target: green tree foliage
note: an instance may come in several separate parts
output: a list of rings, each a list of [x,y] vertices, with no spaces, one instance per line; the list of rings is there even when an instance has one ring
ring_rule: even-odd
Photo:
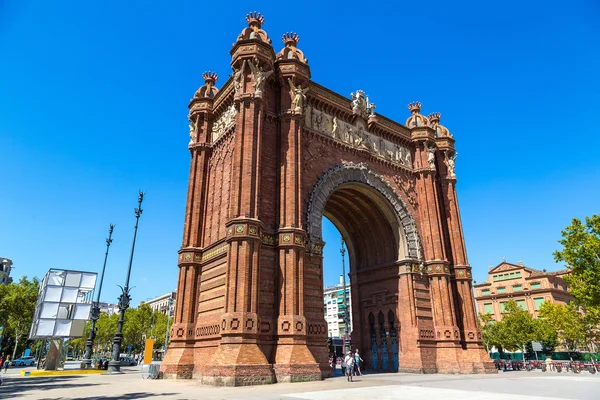
[[[548,320],[544,319],[534,319],[535,326],[534,324],[535,331],[534,340],[542,344],[543,350],[546,354],[550,353],[559,345],[558,338],[558,334],[556,329]]]
[[[96,337],[95,341],[97,350],[100,352],[106,351],[110,352],[112,345],[112,340],[115,335],[117,331],[117,328],[119,316],[118,314],[113,314],[109,316],[107,313],[101,313],[99,318],[96,324]]]
[[[515,301],[511,300],[507,302],[504,311],[502,321],[500,322],[502,330],[501,339],[503,342],[503,348],[511,351],[520,350],[526,351],[526,347],[528,343],[536,339],[536,323],[529,311],[523,310]]]
[[[545,301],[540,308],[538,313],[540,318],[546,320],[551,327],[556,331],[558,337],[558,341],[566,347],[568,351],[576,351],[582,345],[586,344],[586,324],[583,316],[578,311],[574,305],[553,304]]]
[[[562,250],[554,252],[555,262],[565,262],[572,273],[564,278],[570,286],[570,291],[576,299],[577,303],[585,307],[590,312],[596,315],[600,314],[600,284],[600,215],[595,215],[586,218],[584,224],[577,218],[573,219],[571,225],[561,232],[563,238],[558,242],[563,246]]]
[[[13,358],[25,348],[28,336],[31,326],[39,289],[39,280],[35,277],[30,281],[25,275],[17,283],[13,283],[6,285],[0,285],[0,325],[4,327],[3,334],[3,338],[11,338],[11,345],[13,352]]]

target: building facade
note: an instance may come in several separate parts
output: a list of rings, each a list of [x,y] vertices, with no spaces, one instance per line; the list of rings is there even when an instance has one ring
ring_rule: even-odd
[[[568,274],[570,270],[564,270],[552,272],[541,271],[525,266],[520,262],[513,264],[504,261],[495,267],[489,270],[487,280],[483,283],[474,285],[477,304],[479,313],[491,314],[497,321],[501,320],[504,308],[508,301],[513,300],[523,309],[528,311],[536,318],[540,306],[546,301],[557,304],[568,304],[575,299],[568,291],[568,286],[563,277]]]
[[[404,125],[375,112],[375,106],[363,90],[356,90],[347,98],[311,81],[311,70],[294,33],[283,34],[283,48],[276,53],[259,13],[250,13],[230,52],[233,73],[220,89],[216,87],[217,75],[208,71],[189,104],[189,145],[191,162],[182,247],[179,252],[178,296],[169,348],[161,367],[164,377],[197,378],[207,384],[238,385],[315,380],[330,375],[327,344],[328,328],[323,309],[323,242],[321,226],[323,215],[335,224],[347,243],[352,300],[352,343],[362,351],[366,369],[382,371],[465,373],[495,371],[481,340],[472,290],[471,268],[468,263],[457,200],[454,138],[440,123],[440,113],[422,116],[420,102],[410,103]],[[357,71],[357,82],[365,83],[363,71]],[[333,68],[349,68],[350,64],[341,62]]]
[[[176,292],[170,292],[168,293],[153,299],[142,302],[149,305],[152,310],[160,312],[173,318],[174,313],[176,297]]]
[[[344,296],[344,288],[342,280],[340,276],[340,283],[334,286],[325,287],[323,299],[325,319],[327,323],[328,336],[333,338],[338,337],[343,337],[346,332],[346,326],[345,315],[348,319],[348,333],[351,333],[352,321],[351,294],[350,285],[346,285],[346,296]]]
[[[13,263],[10,259],[0,257],[0,285],[4,284],[5,285],[12,283],[13,279],[10,276],[11,271]]]
[[[109,303],[103,302],[99,302],[99,308],[101,313],[105,313],[109,315],[109,316],[114,314],[119,313],[119,308],[118,304]]]

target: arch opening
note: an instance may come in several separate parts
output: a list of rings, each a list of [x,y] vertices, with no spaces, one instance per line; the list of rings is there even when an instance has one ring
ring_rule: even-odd
[[[398,316],[398,300],[399,292],[398,265],[417,260],[419,255],[417,233],[412,217],[399,197],[380,176],[362,166],[352,165],[330,170],[326,179],[322,179],[314,188],[309,206],[309,235],[313,243],[325,242],[326,254],[337,259],[323,259],[324,264],[342,274],[339,236],[334,239],[329,231],[323,235],[322,228],[332,225],[322,222],[326,218],[335,227],[346,243],[347,255],[345,267],[346,280],[350,288],[348,299],[342,298],[341,279],[337,284],[337,305],[333,295],[329,299],[327,294],[331,293],[331,286],[325,290],[324,307],[327,325],[338,323],[338,329],[328,328],[330,335],[339,334],[338,342],[349,343],[353,350],[359,348],[363,361],[363,368],[373,371],[393,372],[399,370],[399,340],[401,328]],[[349,336],[345,337],[345,324],[349,324]],[[337,349],[338,355],[344,351],[343,346]],[[347,306],[351,310],[348,314],[344,313]],[[332,285],[332,280],[324,284]],[[332,342],[336,341],[333,335]]]

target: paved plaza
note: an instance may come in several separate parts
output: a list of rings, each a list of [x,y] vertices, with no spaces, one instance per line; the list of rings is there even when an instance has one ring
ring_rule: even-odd
[[[556,399],[596,399],[600,390],[600,375],[564,373],[520,372],[501,372],[496,375],[445,375],[375,374],[356,377],[353,383],[347,382],[345,377],[337,376],[323,381],[243,387],[218,387],[204,386],[193,380],[143,380],[139,368],[125,368],[126,373],[119,375],[82,375],[39,377],[21,377],[16,370],[11,370],[4,376],[5,382],[0,388],[0,398],[63,400],[68,399],[229,399],[306,399],[310,400],[333,399],[410,399],[427,400],[436,398],[445,400],[464,399],[480,400],[495,399],[519,400]]]

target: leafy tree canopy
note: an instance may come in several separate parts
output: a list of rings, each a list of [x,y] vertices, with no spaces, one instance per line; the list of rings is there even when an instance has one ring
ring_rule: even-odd
[[[577,302],[593,314],[600,314],[600,273],[600,214],[585,218],[585,223],[574,217],[573,221],[565,230],[561,231],[562,237],[559,243],[563,246],[562,250],[554,252],[555,262],[565,262],[572,273],[564,278],[570,286],[570,290]]]

